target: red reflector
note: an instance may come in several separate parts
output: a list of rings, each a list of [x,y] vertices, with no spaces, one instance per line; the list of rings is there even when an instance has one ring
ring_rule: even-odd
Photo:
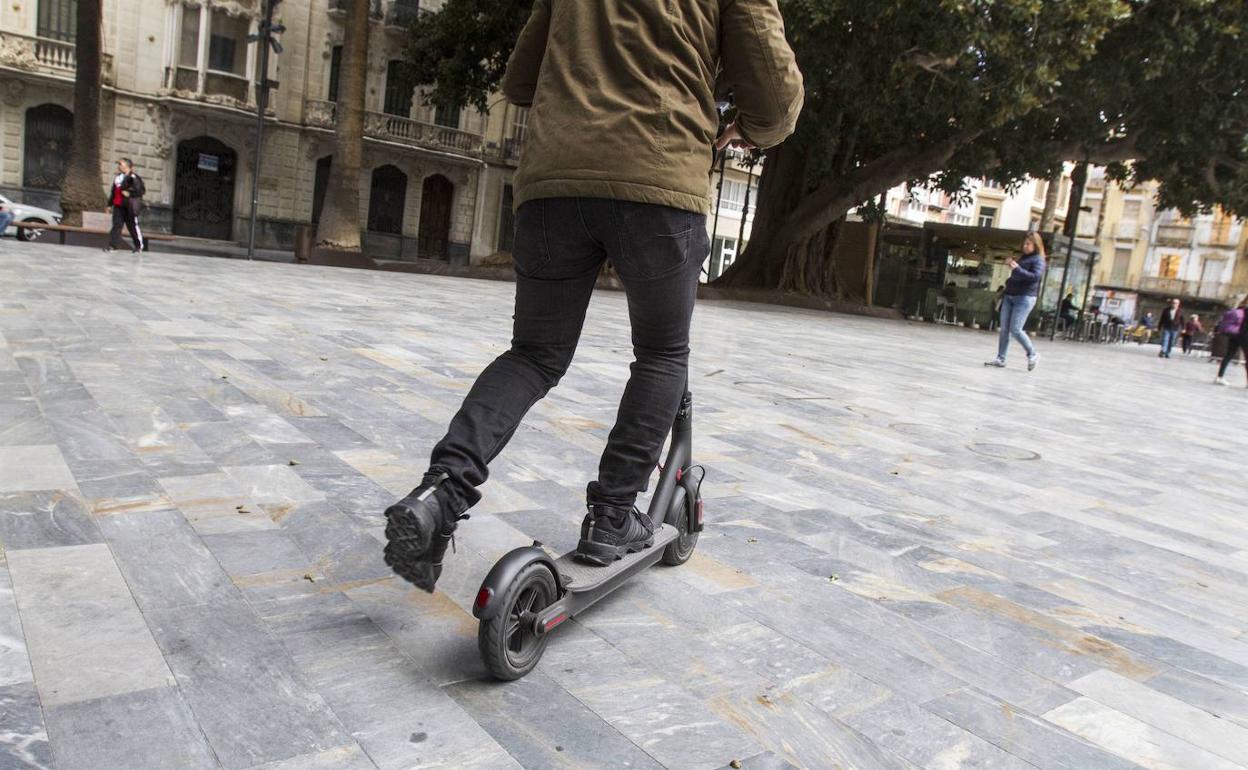
[[[678,482],[682,480],[684,471],[682,470],[684,469],[677,469],[676,479]]]
[[[545,623],[545,629],[548,630],[552,628],[565,621],[569,617],[565,614],[561,614],[550,620]]]
[[[480,589],[475,601],[475,606],[479,609],[484,609],[489,602],[493,595],[492,589],[484,587]]]
[[[695,508],[696,516],[696,520],[699,525],[703,524],[704,508],[703,502],[700,498],[696,503]]]

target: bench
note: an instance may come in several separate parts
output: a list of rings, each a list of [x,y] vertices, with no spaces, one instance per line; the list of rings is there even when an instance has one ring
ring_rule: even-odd
[[[19,233],[23,230],[36,231],[44,231],[55,232],[59,234],[59,243],[64,246],[67,242],[67,235],[101,236],[107,238],[110,234],[110,230],[106,229],[67,225],[29,222],[13,222],[12,226],[18,229]],[[162,233],[143,233],[144,241],[173,241],[177,236]]]

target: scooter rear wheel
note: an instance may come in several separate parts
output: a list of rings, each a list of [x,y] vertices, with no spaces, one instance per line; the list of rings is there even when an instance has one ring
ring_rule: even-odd
[[[537,614],[554,602],[557,597],[555,579],[549,568],[536,562],[525,568],[506,590],[500,610],[493,618],[481,622],[478,637],[479,649],[486,667],[493,676],[501,680],[510,681],[523,677],[535,667],[545,650],[549,636],[536,634],[535,623]]]
[[[679,536],[665,548],[662,558],[662,563],[669,566],[678,566],[687,562],[691,557],[695,549],[700,532],[690,532],[690,523],[692,512],[690,508],[691,502],[686,494],[685,501],[681,514],[674,523]]]

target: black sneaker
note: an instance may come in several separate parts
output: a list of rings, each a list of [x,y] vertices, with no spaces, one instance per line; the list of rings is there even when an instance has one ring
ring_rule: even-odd
[[[388,542],[384,550],[384,561],[403,579],[424,590],[431,593],[442,572],[443,559],[459,520],[470,518],[467,514],[454,512],[437,487],[446,480],[446,475],[432,476],[427,475],[420,486],[385,511],[387,524],[385,532]]]
[[[582,561],[600,566],[607,566],[629,554],[651,547],[654,542],[654,528],[651,518],[634,507],[628,512],[603,506],[591,506],[582,524],[581,535],[576,554]]]

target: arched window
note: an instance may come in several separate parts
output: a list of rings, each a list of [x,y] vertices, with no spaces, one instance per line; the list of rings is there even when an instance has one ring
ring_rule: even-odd
[[[69,151],[72,143],[73,115],[69,110],[54,104],[45,104],[28,109],[25,120],[25,143],[23,163],[23,187],[52,190],[59,189],[65,174]]]
[[[402,234],[403,214],[406,202],[407,175],[394,166],[385,164],[372,172],[367,229],[374,232],[397,234]]]

